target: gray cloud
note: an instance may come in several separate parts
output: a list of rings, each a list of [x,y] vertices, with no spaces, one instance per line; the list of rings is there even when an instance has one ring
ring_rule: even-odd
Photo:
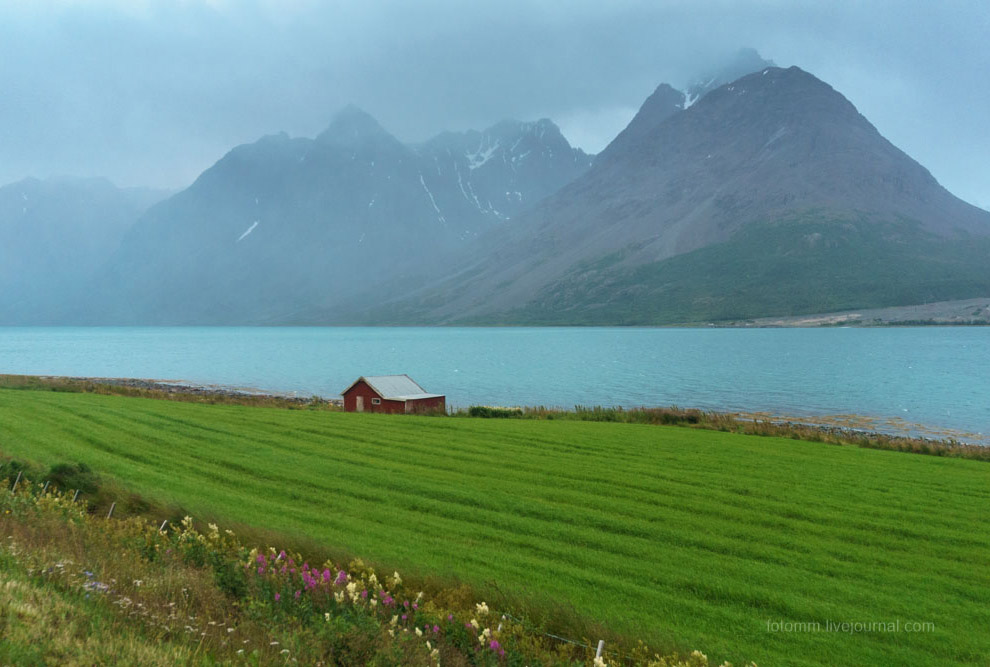
[[[984,128],[990,103],[990,51],[983,45],[990,28],[990,6],[978,0],[937,3],[921,0],[854,2],[713,1],[594,1],[407,2],[396,0],[375,3],[295,1],[38,0],[0,6],[0,182],[52,174],[105,175],[123,185],[183,186],[234,145],[280,130],[309,137],[319,132],[336,109],[351,101],[365,108],[401,139],[418,142],[442,130],[487,126],[503,118],[553,118],[574,142],[593,152],[601,149],[660,81],[681,85],[740,46],[752,46],[780,65],[797,64],[842,91],[889,139],[930,169],[941,182],[967,200],[990,207],[990,133]]]

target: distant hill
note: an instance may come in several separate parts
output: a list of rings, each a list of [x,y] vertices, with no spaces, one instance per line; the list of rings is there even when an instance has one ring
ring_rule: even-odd
[[[57,321],[57,313],[79,295],[78,291],[108,259],[116,249],[127,230],[145,209],[168,194],[162,191],[135,188],[121,189],[104,179],[59,178],[44,180],[29,178],[0,188],[0,324],[45,323]]]
[[[363,111],[350,106],[336,115],[329,127],[314,140],[275,135],[236,148],[200,176],[192,186],[152,209],[132,228],[100,276],[99,284],[108,285],[99,308],[71,315],[73,320],[107,323],[178,324],[248,324],[280,322],[298,311],[329,308],[388,280],[406,281],[495,225],[499,225],[580,175],[590,166],[591,158],[568,144],[552,121],[504,121],[483,132],[447,133],[419,146],[403,145]],[[368,297],[374,301],[388,295],[371,290]]]
[[[890,143],[837,91],[801,69],[769,67],[712,90],[686,109],[677,110],[677,91],[660,86],[623,133],[601,153],[592,169],[524,215],[512,220],[486,241],[489,251],[464,264],[461,271],[406,298],[352,316],[369,321],[559,324],[652,324],[732,319],[899,305],[990,295],[990,214],[952,196],[920,165]]]

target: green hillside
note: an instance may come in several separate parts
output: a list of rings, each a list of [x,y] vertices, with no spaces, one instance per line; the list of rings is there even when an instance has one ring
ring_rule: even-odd
[[[622,262],[635,248],[608,256],[593,264],[580,265],[524,307],[506,314],[478,319],[475,323],[509,322],[534,325],[576,324],[597,325],[655,325],[705,322],[830,312],[854,309],[910,305],[946,300],[980,297],[990,294],[990,242],[986,239],[945,240],[926,233],[911,221],[884,222],[857,215],[810,212],[780,220],[747,226],[728,241],[660,261],[624,269]]]
[[[990,467],[987,463],[678,428],[626,424],[364,415],[192,404],[87,394],[0,390],[0,452],[41,462],[83,462],[153,500],[180,503],[192,513],[308,537],[401,570],[454,575],[483,589],[493,582],[501,589],[553,604],[564,603],[626,635],[705,650],[712,658],[772,664],[985,664],[990,648],[985,609],[990,608],[990,512]],[[899,630],[829,631],[827,623],[899,623]],[[778,623],[819,623],[813,630],[775,630]],[[905,623],[932,624],[908,633]]]

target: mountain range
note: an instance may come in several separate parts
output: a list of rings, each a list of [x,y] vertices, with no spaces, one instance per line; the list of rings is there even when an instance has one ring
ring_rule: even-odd
[[[367,312],[371,321],[413,321],[478,323],[605,324],[656,324],[705,321],[909,304],[990,295],[990,214],[950,195],[926,170],[886,140],[840,93],[800,68],[766,68],[711,91],[688,108],[677,104],[677,92],[661,85],[623,133],[601,153],[591,170],[498,231],[502,241],[483,256],[410,298]]]
[[[97,306],[69,317],[92,323],[214,324],[280,322],[290,313],[331,306],[358,293],[375,299],[375,285],[404,280],[424,266],[464,251],[474,239],[569,182],[589,167],[591,158],[569,145],[552,121],[502,122],[482,132],[445,133],[422,145],[406,146],[383,129],[370,115],[350,106],[336,115],[328,128],[313,140],[276,135],[233,149],[184,191],[150,209],[127,234],[96,280],[102,288]]]
[[[422,144],[403,144],[357,107],[346,107],[315,139],[273,135],[233,149],[184,190],[160,201],[117,195],[114,206],[67,198],[59,232],[17,220],[19,183],[0,190],[0,242],[14,234],[21,240],[7,252],[20,258],[0,269],[0,322],[108,324],[661,324],[702,322],[899,305],[990,295],[990,214],[953,197],[920,165],[885,139],[837,90],[797,67],[779,68],[750,50],[682,91],[660,84],[625,129],[596,157],[573,148],[551,121],[503,121],[483,131],[442,134]],[[76,246],[79,257],[56,259]]]

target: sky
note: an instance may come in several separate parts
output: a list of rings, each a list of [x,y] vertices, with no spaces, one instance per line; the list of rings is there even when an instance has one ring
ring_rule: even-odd
[[[985,0],[828,0],[496,0],[30,0],[0,0],[0,185],[29,176],[105,176],[119,185],[182,189],[234,146],[283,130],[294,136],[316,136],[340,107],[353,103],[369,112],[400,140],[418,143],[444,130],[482,129],[506,118],[554,120],[573,144],[597,153],[626,125],[644,99],[663,81],[682,88],[742,47],[751,47],[780,66],[798,65],[842,92],[889,140],[927,167],[944,186],[965,200],[990,209],[990,6]]]

